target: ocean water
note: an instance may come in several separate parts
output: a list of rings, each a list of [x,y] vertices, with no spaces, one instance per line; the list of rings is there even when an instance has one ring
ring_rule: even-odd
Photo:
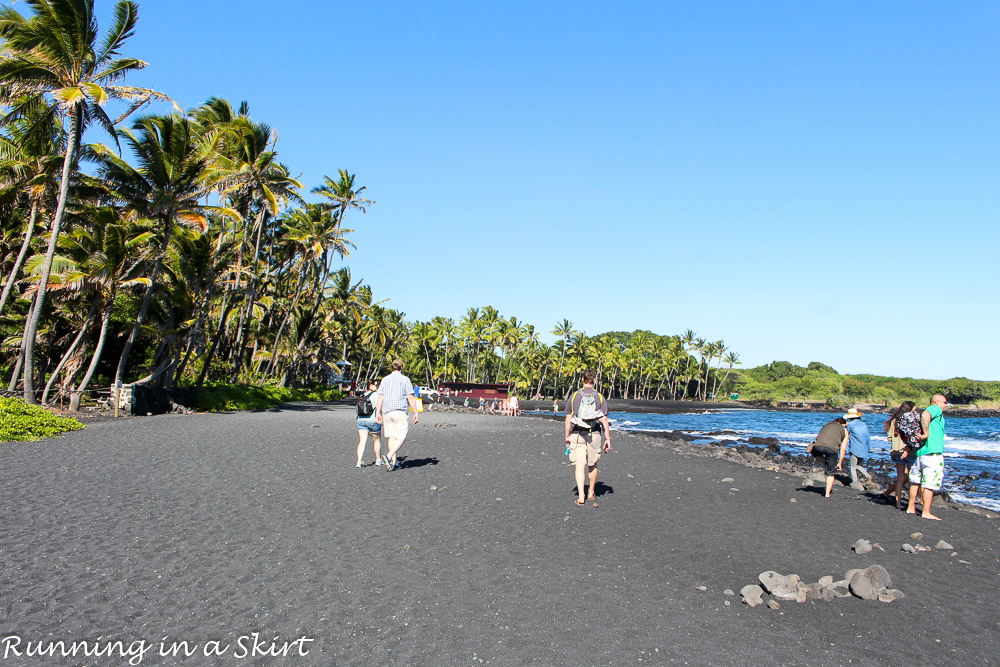
[[[700,442],[734,442],[752,437],[773,437],[779,440],[783,451],[801,455],[823,425],[839,415],[831,413],[790,412],[744,409],[732,409],[703,413],[661,414],[613,412],[608,416],[613,428],[617,430],[648,432],[680,430],[705,437]],[[945,475],[945,488],[956,500],[1000,511],[1000,418],[966,418],[950,416],[946,412]],[[889,456],[890,444],[882,428],[889,415],[870,414],[863,416],[871,435],[871,459],[891,463]],[[985,473],[985,477],[956,486],[959,477],[973,475],[979,477]],[[730,434],[717,434],[727,430]]]

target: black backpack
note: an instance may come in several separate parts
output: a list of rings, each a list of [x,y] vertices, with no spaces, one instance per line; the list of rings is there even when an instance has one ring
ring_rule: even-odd
[[[366,392],[359,397],[356,403],[356,409],[358,417],[366,418],[371,416],[375,413],[375,408],[371,398],[374,392]]]

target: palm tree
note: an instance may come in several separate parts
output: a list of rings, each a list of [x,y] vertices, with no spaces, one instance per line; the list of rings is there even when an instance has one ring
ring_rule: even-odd
[[[7,125],[7,133],[0,138],[0,190],[17,202],[22,192],[26,195],[29,211],[20,249],[0,296],[0,315],[2,313],[28,253],[39,214],[42,210],[46,199],[55,200],[54,189],[62,161],[57,154],[65,137],[60,124],[44,117],[40,119],[24,118],[16,120]]]
[[[230,285],[230,292],[236,293],[242,285],[244,253],[248,242],[253,239],[253,262],[236,336],[234,361],[230,381],[235,383],[242,365],[242,355],[249,317],[257,297],[258,269],[265,216],[277,217],[280,207],[290,201],[302,202],[296,190],[303,186],[291,176],[288,168],[278,162],[275,147],[276,135],[269,126],[253,121],[249,116],[249,107],[244,101],[236,113],[225,99],[211,98],[192,113],[202,132],[202,149],[206,158],[205,184],[228,201],[232,208],[240,212],[244,230],[238,254],[234,280]],[[228,295],[220,317],[220,332],[232,305]],[[253,223],[249,220],[253,211]]]
[[[374,205],[374,201],[361,198],[360,194],[367,188],[365,186],[355,187],[356,175],[350,174],[347,170],[339,169],[339,178],[336,182],[326,175],[324,178],[324,184],[313,189],[310,191],[328,200],[337,212],[336,222],[339,227],[347,212],[352,209],[365,213],[368,207]]]
[[[133,103],[126,115],[153,99],[167,99],[164,95],[148,89],[113,84],[147,64],[136,58],[117,58],[126,40],[132,35],[138,16],[137,5],[129,0],[119,0],[114,9],[114,23],[101,43],[97,44],[98,28],[94,15],[94,0],[26,0],[35,14],[28,20],[9,7],[0,8],[0,37],[5,41],[6,51],[0,55],[0,103],[14,106],[1,122],[8,123],[41,108],[60,115],[68,127],[56,210],[49,226],[49,242],[32,313],[25,323],[25,371],[24,396],[26,403],[37,404],[33,386],[33,359],[38,326],[44,304],[46,290],[67,201],[70,179],[83,133],[89,123],[96,122],[113,135],[113,123],[102,108],[109,99],[125,99]]]
[[[727,372],[719,386],[724,388],[726,380],[727,380],[731,371],[735,365],[741,365],[741,362],[737,353],[730,351],[725,356],[723,360],[728,365]]]
[[[560,352],[560,357],[559,366],[556,376],[555,394],[558,398],[559,390],[559,378],[561,374],[566,350],[568,345],[569,338],[576,333],[573,328],[573,323],[565,319],[561,323],[557,323],[551,333],[556,336],[562,339],[562,346]]]
[[[457,334],[457,330],[454,319],[438,316],[433,318],[431,323],[436,332],[436,338],[444,341],[445,348],[444,357],[444,365],[442,371],[442,382],[449,382],[449,349],[450,343],[456,339]]]
[[[113,207],[87,208],[84,213],[93,223],[87,227],[80,226],[69,235],[64,234],[59,242],[63,253],[73,264],[65,273],[65,285],[70,286],[90,287],[95,293],[93,309],[100,312],[100,330],[90,364],[81,383],[71,391],[69,410],[78,410],[81,396],[85,392],[101,358],[111,319],[114,299],[120,289],[134,285],[147,285],[148,279],[140,275],[140,269],[146,257],[142,250],[153,237],[153,233],[140,226],[123,222]],[[49,388],[58,374],[59,367],[52,374],[41,401],[46,402]],[[87,327],[81,327],[81,337]]]
[[[728,349],[723,340],[715,341],[714,348],[714,357],[718,359],[718,364],[721,364],[723,357],[728,350]],[[720,368],[717,364],[715,371],[715,375],[713,379],[713,385],[712,389],[713,401],[716,401],[716,393],[719,383],[719,379],[718,377]],[[706,382],[706,391],[707,389],[707,380]]]
[[[312,308],[306,315],[305,327],[300,336],[279,386],[286,386],[305,345],[323,298],[323,294],[331,269],[331,264],[334,254],[342,258],[349,256],[349,249],[354,245],[344,236],[353,230],[340,228],[339,220],[332,215],[329,209],[317,204],[308,204],[291,212],[286,221],[288,240],[302,249],[304,266],[314,275],[312,290],[314,300]],[[272,365],[275,357],[282,332],[279,328],[272,357]],[[301,281],[297,296],[301,296]]]
[[[208,225],[207,212],[214,211],[235,216],[234,211],[204,204],[199,200],[206,192],[201,182],[205,167],[204,160],[198,157],[195,130],[190,120],[177,114],[139,118],[133,125],[133,130],[123,129],[118,132],[134,153],[138,166],[134,168],[103,145],[95,146],[95,157],[100,160],[99,173],[108,185],[111,196],[123,204],[132,218],[154,220],[158,226],[159,242],[141,308],[122,352],[116,373],[115,382],[123,381],[129,356],[145,321],[170,240],[174,225],[192,226],[205,231]],[[165,368],[159,368],[141,381],[156,381]]]

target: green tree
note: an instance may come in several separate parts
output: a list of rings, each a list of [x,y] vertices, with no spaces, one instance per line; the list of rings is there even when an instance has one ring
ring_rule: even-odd
[[[10,109],[4,118],[5,123],[25,116],[42,107],[59,114],[68,127],[56,210],[49,226],[49,242],[32,313],[25,323],[25,365],[24,400],[37,405],[33,384],[33,360],[39,321],[43,310],[47,285],[67,203],[71,174],[74,168],[82,134],[90,122],[97,122],[113,135],[114,124],[102,108],[111,99],[124,99],[133,103],[128,113],[154,98],[167,99],[161,94],[148,89],[113,84],[124,79],[128,74],[146,66],[143,61],[133,58],[118,58],[120,50],[133,32],[138,16],[136,3],[120,0],[114,8],[114,24],[99,45],[93,0],[25,0],[35,13],[29,20],[8,6],[0,9],[0,37],[4,40],[6,49],[0,56],[0,101]]]
[[[200,199],[206,193],[202,181],[206,164],[198,155],[195,131],[190,120],[177,114],[142,117],[134,123],[132,130],[124,129],[118,131],[133,153],[138,165],[133,167],[104,145],[95,146],[95,156],[99,161],[99,173],[109,189],[110,196],[124,206],[130,218],[155,220],[159,241],[141,308],[123,349],[116,372],[115,382],[123,382],[128,358],[145,321],[170,240],[175,225],[195,227],[203,231],[207,230],[209,211],[218,211],[223,214],[236,215],[234,211],[204,204]],[[165,366],[155,369],[139,382],[157,381],[164,370]]]

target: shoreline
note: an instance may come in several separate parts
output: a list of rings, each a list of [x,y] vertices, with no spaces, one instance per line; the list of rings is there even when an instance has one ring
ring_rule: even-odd
[[[807,479],[822,467],[812,456],[780,451],[780,441],[776,438],[749,437],[739,441],[721,441],[694,443],[714,436],[731,434],[728,432],[713,432],[692,434],[685,430],[637,431],[626,429],[612,429],[619,433],[665,441],[671,446],[683,448],[693,455],[720,458],[724,457],[749,467],[762,467],[794,477]],[[871,478],[864,492],[874,495],[883,492],[895,477],[895,469],[888,462],[872,459],[867,465]],[[953,499],[947,490],[935,494],[934,506],[947,506],[993,519],[1000,518],[1000,513],[985,507]],[[433,411],[496,417],[507,419],[511,418],[488,413],[481,413],[475,408],[466,408],[459,406],[442,406],[435,404]],[[540,413],[522,413],[521,416],[563,422],[564,416]],[[849,487],[849,476],[846,471],[837,476],[839,486]],[[673,413],[695,411],[677,409]],[[904,497],[908,497],[908,491],[904,490]],[[656,412],[660,414],[668,414],[672,412]]]

